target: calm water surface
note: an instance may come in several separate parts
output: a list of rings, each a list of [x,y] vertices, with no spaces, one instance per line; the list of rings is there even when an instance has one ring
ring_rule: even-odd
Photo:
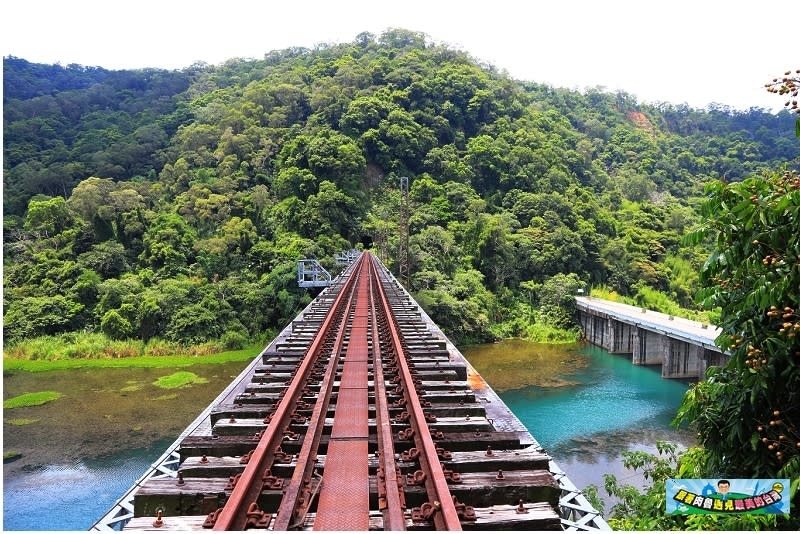
[[[3,450],[22,453],[19,459],[3,465],[3,530],[86,530],[108,510],[215,397],[235,378],[248,362],[215,365],[195,365],[188,369],[209,382],[176,389],[161,389],[152,384],[160,377],[169,375],[180,369],[116,369],[70,370],[36,373],[4,372],[3,395],[5,399],[29,392],[53,390],[63,393],[62,398],[44,405],[3,411]],[[21,420],[27,420],[28,424],[15,424]]]
[[[626,470],[622,464],[622,452],[632,450],[655,452],[655,441],[661,439],[687,446],[694,442],[690,431],[674,429],[669,425],[689,385],[687,381],[662,379],[658,367],[632,366],[630,356],[612,355],[601,349],[587,345],[542,345],[519,340],[508,340],[501,343],[468,347],[462,352],[578,487],[595,484],[602,490],[604,473],[615,474],[619,480],[639,486],[644,482],[639,475]]]

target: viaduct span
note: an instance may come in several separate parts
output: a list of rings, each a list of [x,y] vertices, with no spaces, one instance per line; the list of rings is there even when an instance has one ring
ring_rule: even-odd
[[[576,304],[585,339],[592,344],[602,347],[612,354],[631,354],[633,365],[661,365],[662,378],[703,378],[708,367],[714,365],[724,365],[728,356],[713,344],[721,329],[706,324],[620,303],[589,297],[576,297]]]

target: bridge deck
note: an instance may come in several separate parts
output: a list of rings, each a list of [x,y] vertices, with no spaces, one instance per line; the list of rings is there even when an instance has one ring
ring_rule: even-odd
[[[399,337],[394,344],[406,353],[412,368],[407,371],[363,357],[374,352],[379,321],[365,316],[363,306],[355,307],[338,339],[345,341],[335,353],[343,355],[343,365],[332,364],[330,377],[306,384],[287,416],[280,447],[266,446],[266,473],[254,496],[243,499],[239,514],[255,527],[308,529],[313,528],[381,529],[391,525],[381,500],[383,479],[400,482],[404,502],[398,526],[389,529],[443,527],[436,522],[438,501],[426,509],[430,484],[411,484],[417,473],[428,472],[438,454],[456,479],[440,488],[457,504],[461,525],[471,529],[526,529],[609,530],[605,522],[489,386],[387,271],[383,285],[392,290],[389,298]],[[303,373],[298,366],[308,358],[309,348],[337,297],[335,288],[327,289],[299,315],[176,441],[150,473],[145,475],[93,529],[197,529],[215,517],[226,517],[227,501],[234,501],[238,477],[245,478],[254,462],[262,473],[261,461],[251,457],[272,427],[278,428],[276,408],[290,393],[279,385],[293,382]],[[414,457],[411,449],[396,455],[396,474],[387,471],[384,454],[372,455],[386,447],[402,446],[399,452],[419,441],[408,424],[406,410],[430,421],[429,430],[417,427],[416,435],[435,434],[437,452],[418,451]],[[341,514],[335,503],[342,500],[336,484],[353,478],[354,487],[347,492],[360,512],[358,522]],[[280,504],[287,493],[297,494],[302,514]],[[395,377],[412,372],[402,382],[416,384],[402,394],[394,390]],[[425,411],[411,405],[414,388],[424,393]],[[369,460],[357,469],[348,469],[347,457],[363,457]],[[376,401],[380,384],[386,385],[388,405]],[[320,421],[317,437],[311,437],[311,420]],[[307,374],[321,374],[322,359]],[[352,416],[348,415],[353,394],[358,397]],[[357,443],[358,453],[339,450]],[[389,432],[382,438],[376,429],[383,427]],[[316,402],[324,395],[330,395],[330,401]],[[355,341],[372,326],[362,342]]]

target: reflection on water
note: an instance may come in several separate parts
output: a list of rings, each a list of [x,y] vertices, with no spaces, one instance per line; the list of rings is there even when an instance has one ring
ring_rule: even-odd
[[[196,417],[239,373],[249,362],[235,362],[226,364],[192,366],[191,372],[208,379],[209,383],[168,390],[158,388],[153,383],[157,378],[174,373],[177,369],[85,369],[32,373],[18,372],[4,373],[4,399],[27,392],[49,390],[62,392],[64,397],[44,405],[4,411],[4,421],[13,418],[39,419],[37,423],[20,426],[3,423],[3,451],[19,451],[22,457],[4,465],[3,530],[87,530],[133,484]]]
[[[71,463],[34,466],[26,466],[4,481],[3,502],[4,530],[86,530],[110,508],[144,472],[151,462],[158,458],[174,439],[173,437],[157,441],[149,447],[138,449],[125,449],[116,454],[89,462],[77,461]]]
[[[495,391],[499,393],[511,390],[536,386],[543,388],[557,388],[578,384],[569,376],[575,371],[586,368],[589,364],[589,357],[582,353],[578,344],[562,345],[536,344],[520,339],[511,339],[498,343],[470,346],[463,351],[464,355]]]
[[[469,347],[463,351],[465,356],[578,487],[594,484],[603,488],[603,473],[615,474],[621,480],[641,487],[643,483],[640,476],[626,470],[622,464],[622,451],[637,450],[656,453],[656,440],[667,440],[685,447],[694,443],[690,431],[674,429],[669,425],[689,385],[686,381],[661,378],[659,367],[632,366],[629,355],[612,355],[599,348],[581,344],[567,345],[543,345],[516,340],[494,344]]]

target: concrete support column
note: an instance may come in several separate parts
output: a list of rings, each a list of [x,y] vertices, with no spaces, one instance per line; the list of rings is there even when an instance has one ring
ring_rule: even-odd
[[[637,365],[648,365],[663,364],[665,353],[668,350],[665,345],[669,343],[669,338],[659,334],[642,328],[636,327],[633,337],[633,341],[632,362]]]
[[[667,378],[678,378],[703,377],[707,366],[705,351],[703,347],[679,340],[673,339],[669,339],[666,347],[664,364],[662,366],[662,377]]]
[[[613,322],[611,330],[612,330],[612,336],[609,344],[611,348],[609,352],[617,354],[633,354],[633,334],[632,330],[634,327],[627,323],[612,319],[608,320]]]
[[[707,349],[701,348],[700,355],[698,362],[697,369],[697,376],[699,379],[703,379],[707,370],[710,365],[711,355]]]
[[[615,325],[616,321],[610,317],[607,317],[604,322],[604,337],[603,335],[604,342],[602,347],[610,353],[614,353],[615,339]]]
[[[586,318],[584,324],[584,334],[587,341],[597,346],[605,347],[606,343],[605,344],[606,336],[605,319],[596,315],[590,314],[586,314]]]
[[[647,331],[637,327],[633,327],[633,339],[632,362],[635,365],[644,365],[644,345],[646,342]]]
[[[664,350],[664,358],[661,369],[662,378],[677,377],[679,374],[679,370],[682,358],[676,349],[680,348],[677,343],[670,339],[665,345]]]

